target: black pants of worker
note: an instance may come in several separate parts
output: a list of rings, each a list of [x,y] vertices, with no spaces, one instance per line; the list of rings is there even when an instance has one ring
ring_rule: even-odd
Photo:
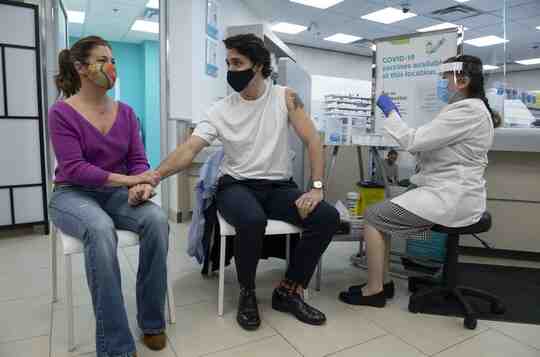
[[[223,176],[219,182],[216,199],[218,209],[223,218],[234,227],[237,233],[234,245],[235,261],[239,282],[244,288],[254,289],[257,266],[262,250],[262,244],[268,219],[281,220],[304,228],[305,232],[291,255],[290,265],[286,273],[286,278],[307,287],[320,258],[328,246],[339,225],[339,214],[335,208],[323,201],[304,220],[300,216],[294,203],[303,193],[292,180],[282,181],[258,180],[236,180],[230,176]]]

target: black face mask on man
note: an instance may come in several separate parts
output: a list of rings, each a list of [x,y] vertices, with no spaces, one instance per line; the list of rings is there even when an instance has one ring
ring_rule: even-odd
[[[241,92],[247,87],[255,75],[253,68],[251,68],[241,71],[228,71],[227,76],[227,81],[232,88],[237,92]]]

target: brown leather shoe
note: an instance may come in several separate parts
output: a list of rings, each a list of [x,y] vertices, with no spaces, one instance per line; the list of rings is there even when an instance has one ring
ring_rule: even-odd
[[[151,350],[157,351],[162,350],[166,347],[167,342],[167,338],[165,333],[164,332],[159,334],[153,335],[146,335],[146,333],[143,337],[143,341],[146,346]]]

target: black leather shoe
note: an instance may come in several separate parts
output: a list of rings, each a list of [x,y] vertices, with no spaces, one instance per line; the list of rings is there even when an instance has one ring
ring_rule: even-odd
[[[386,300],[384,291],[374,295],[367,296],[363,296],[362,291],[356,293],[352,293],[348,291],[339,293],[339,299],[343,302],[352,305],[359,305],[377,307],[381,308],[386,306]]]
[[[272,308],[278,311],[294,315],[298,320],[311,325],[323,325],[326,321],[326,317],[323,313],[307,304],[299,294],[283,287],[279,287],[274,290],[272,298]]]
[[[387,299],[391,299],[394,297],[395,293],[395,288],[394,283],[395,282],[391,281],[383,285],[384,293],[384,294]],[[368,284],[364,283],[365,284],[358,285],[354,285],[350,287],[349,286],[348,292],[353,294],[357,294],[361,292],[363,287],[364,287]]]
[[[258,308],[256,296],[255,291],[251,289],[244,289],[242,288],[240,293],[238,309],[237,314],[237,321],[242,328],[246,330],[251,331],[258,329],[261,323]]]

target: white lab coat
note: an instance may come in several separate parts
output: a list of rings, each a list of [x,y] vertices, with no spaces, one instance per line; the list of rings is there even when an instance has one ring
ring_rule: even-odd
[[[488,162],[487,153],[493,142],[494,130],[489,111],[480,99],[465,99],[448,105],[430,122],[416,129],[409,128],[394,111],[385,123],[384,128],[400,145],[404,149],[416,155],[420,169],[419,173],[411,177],[411,182],[419,187],[392,199],[392,202],[417,215],[434,223],[450,227],[462,227],[477,223],[486,209],[486,185],[483,175]]]

